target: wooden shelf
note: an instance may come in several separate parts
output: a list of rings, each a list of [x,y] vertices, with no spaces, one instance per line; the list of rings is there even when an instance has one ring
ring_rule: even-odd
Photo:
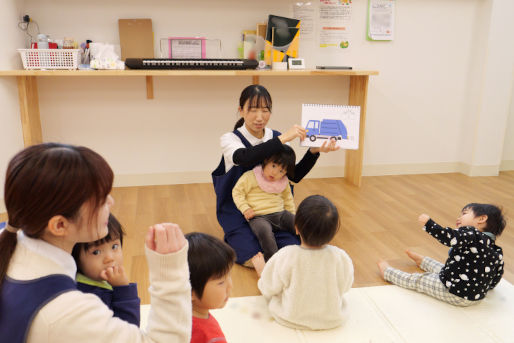
[[[157,76],[285,76],[289,77],[300,76],[347,76],[378,75],[378,71],[354,70],[289,70],[285,71],[269,70],[142,70],[134,70],[128,69],[126,70],[0,70],[0,76],[53,76],[57,77],[62,76]]]
[[[153,76],[164,77],[182,76],[189,77],[195,76],[214,77],[227,77],[242,76],[251,77],[254,84],[258,84],[261,77],[315,77],[319,76],[340,77],[350,77],[348,104],[354,106],[360,106],[361,112],[359,135],[359,150],[346,150],[345,177],[350,183],[360,186],[362,171],[367,95],[368,84],[370,75],[378,75],[378,71],[370,70],[292,70],[283,71],[271,70],[130,70],[0,70],[0,77],[16,77],[19,91],[20,115],[25,146],[41,143],[42,138],[37,81],[37,77],[132,77],[136,76],[145,77],[147,95],[147,99],[153,99]]]

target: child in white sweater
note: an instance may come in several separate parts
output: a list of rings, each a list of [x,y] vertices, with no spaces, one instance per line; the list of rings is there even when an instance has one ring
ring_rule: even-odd
[[[346,252],[339,248],[328,244],[339,228],[339,217],[337,209],[331,201],[320,195],[308,196],[299,206],[295,218],[295,227],[301,238],[301,246],[293,245],[282,248],[265,264],[262,254],[257,255],[252,259],[259,277],[258,286],[262,294],[268,302],[269,311],[278,323],[292,328],[317,330],[334,328],[342,324],[347,316],[347,308],[344,295],[351,287],[354,273],[352,261]]]

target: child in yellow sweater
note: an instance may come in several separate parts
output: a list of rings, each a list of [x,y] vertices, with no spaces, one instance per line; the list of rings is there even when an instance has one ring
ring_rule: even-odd
[[[294,150],[287,145],[283,145],[282,151],[264,160],[262,164],[243,174],[233,188],[232,194],[235,205],[248,221],[251,229],[258,239],[266,261],[278,250],[273,231],[278,230],[288,231],[295,234],[294,221],[295,206],[291,189],[288,178],[292,178],[296,160]]]

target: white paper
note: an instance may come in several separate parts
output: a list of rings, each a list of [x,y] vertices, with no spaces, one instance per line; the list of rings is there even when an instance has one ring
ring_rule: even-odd
[[[338,146],[344,149],[358,149],[359,139],[360,107],[356,106],[333,105],[313,104],[302,104],[302,127],[306,128],[307,132],[307,138],[302,141],[301,146],[318,147],[332,138],[335,138]]]
[[[293,4],[293,17],[301,21],[300,32],[300,39],[303,41],[309,41],[314,39],[314,33],[315,9],[312,2],[297,2]]]
[[[170,44],[171,50],[171,58],[193,58],[198,59],[202,58],[202,39],[190,39],[170,38],[171,42]]]
[[[319,47],[325,49],[340,51],[344,51],[350,47],[350,26],[352,15],[352,5],[351,0],[320,0],[319,13]]]
[[[368,34],[370,39],[375,40],[393,40],[394,36],[394,16],[395,0],[369,0],[369,21]]]

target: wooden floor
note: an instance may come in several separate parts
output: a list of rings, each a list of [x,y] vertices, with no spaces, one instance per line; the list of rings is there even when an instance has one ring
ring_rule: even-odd
[[[321,194],[332,200],[340,211],[342,225],[332,243],[344,249],[352,258],[355,269],[355,279],[353,287],[373,286],[386,284],[380,277],[376,263],[379,258],[385,258],[394,266],[411,272],[419,271],[403,252],[407,247],[445,262],[448,249],[423,231],[417,221],[418,214],[427,213],[441,225],[454,227],[456,218],[463,206],[471,202],[493,203],[503,206],[508,225],[497,243],[503,248],[506,267],[504,278],[514,284],[514,171],[507,171],[496,177],[470,177],[460,174],[438,174],[364,177],[361,188],[348,184],[343,178],[315,179],[305,179],[295,187],[295,201],[297,205],[308,195]],[[137,282],[142,303],[148,303],[148,275],[143,246],[145,232],[148,226],[155,223],[172,221],[179,224],[184,232],[201,231],[222,238],[223,233],[215,217],[215,197],[212,184],[175,185],[115,188],[112,193],[115,203],[112,211],[124,226],[127,233],[123,246],[125,268],[129,271],[131,280]],[[259,295],[255,270],[236,265],[231,272],[234,284],[232,296]],[[0,220],[6,217],[0,214]]]

